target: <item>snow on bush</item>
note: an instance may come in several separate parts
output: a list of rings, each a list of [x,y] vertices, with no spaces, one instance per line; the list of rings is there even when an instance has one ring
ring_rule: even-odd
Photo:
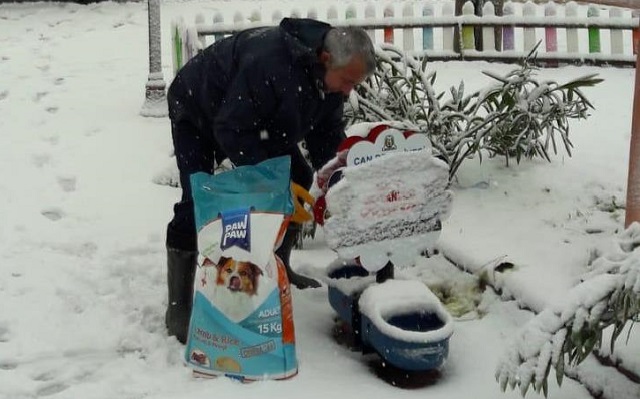
[[[547,308],[527,324],[499,362],[496,372],[496,377],[502,389],[520,387],[523,396],[531,386],[538,392],[547,393],[547,380],[552,366],[555,367],[558,385],[562,382],[565,366],[573,366],[582,362],[595,349],[602,345],[603,330],[613,326],[612,348],[627,324],[637,322],[640,315],[640,224],[634,223],[617,237],[611,249],[594,260],[589,273],[585,275],[582,282],[569,291],[564,301],[551,308]]]
[[[491,157],[503,156],[508,166],[511,157],[518,162],[524,157],[542,157],[550,161],[549,151],[556,153],[560,142],[570,156],[572,144],[569,138],[569,119],[586,118],[588,109],[593,107],[581,90],[602,82],[593,75],[589,75],[561,84],[551,81],[538,82],[535,78],[536,68],[532,65],[535,49],[522,62],[520,67],[503,76],[488,72],[483,72],[497,82],[482,90],[465,95],[463,82],[457,87],[450,88],[450,97],[444,97],[444,93],[436,93],[434,87],[436,72],[427,72],[427,59],[418,60],[392,45],[383,44],[377,50],[378,65],[374,74],[354,90],[345,111],[349,123],[368,121],[402,121],[407,128],[427,134],[433,146],[435,155],[446,161],[450,168],[450,179],[454,177],[462,162],[476,155],[481,159],[484,151]]]

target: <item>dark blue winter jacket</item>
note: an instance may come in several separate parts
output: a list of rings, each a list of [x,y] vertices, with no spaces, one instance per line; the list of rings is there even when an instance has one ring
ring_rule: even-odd
[[[168,99],[171,119],[177,121],[184,119],[191,121],[202,133],[214,135],[216,159],[221,159],[221,152],[237,165],[254,164],[269,158],[289,153],[302,139],[306,140],[312,164],[317,169],[334,156],[336,148],[344,137],[343,112],[344,97],[339,93],[323,93],[324,66],[318,62],[318,52],[322,46],[323,38],[332,26],[315,20],[285,18],[278,27],[250,29],[216,42],[189,61],[177,74],[169,89]]]

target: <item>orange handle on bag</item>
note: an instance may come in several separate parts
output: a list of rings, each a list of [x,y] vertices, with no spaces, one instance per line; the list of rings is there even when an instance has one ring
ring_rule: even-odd
[[[294,212],[291,218],[292,222],[301,224],[302,223],[310,221],[313,219],[313,215],[305,209],[305,203],[313,207],[315,200],[313,196],[304,188],[296,183],[292,182],[291,184],[291,188],[294,206]]]

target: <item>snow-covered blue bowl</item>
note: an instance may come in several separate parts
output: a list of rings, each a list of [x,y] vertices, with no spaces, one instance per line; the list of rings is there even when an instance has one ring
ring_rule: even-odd
[[[449,352],[449,339],[453,332],[453,319],[435,295],[421,281],[389,280],[381,284],[372,285],[364,290],[359,300],[359,309],[361,313],[361,338],[364,345],[372,348],[386,361],[392,365],[403,370],[424,371],[440,367],[444,364]]]
[[[356,264],[352,263],[345,263],[341,261],[337,261],[328,267],[327,271],[329,279],[328,282],[328,295],[329,303],[336,312],[341,320],[351,325],[354,318],[354,307],[360,294],[366,287],[375,282],[375,275],[370,275],[368,271]]]

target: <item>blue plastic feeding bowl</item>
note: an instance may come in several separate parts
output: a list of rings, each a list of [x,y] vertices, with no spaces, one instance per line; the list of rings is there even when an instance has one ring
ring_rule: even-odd
[[[337,261],[328,267],[328,273],[329,280],[328,285],[328,296],[329,302],[333,309],[337,312],[339,317],[342,321],[348,323],[351,327],[355,316],[359,321],[359,312],[357,309],[357,300],[364,289],[375,282],[375,276],[369,274],[367,270],[356,264],[343,263],[342,261]]]
[[[439,337],[432,342],[426,341],[413,342],[408,340],[391,336],[382,331],[367,317],[363,315],[362,319],[363,331],[363,339],[384,359],[397,368],[413,371],[425,371],[441,367],[448,356],[449,346],[449,337]],[[387,322],[391,325],[405,331],[414,331],[421,333],[437,330],[445,326],[441,320],[432,314],[415,312],[390,318]]]
[[[402,280],[388,280],[384,283],[371,286],[364,290],[359,300],[359,309],[362,315],[362,340],[364,345],[369,345],[384,359],[394,366],[403,370],[424,371],[441,367],[448,356],[450,338],[453,332],[453,319],[436,296],[422,282]]]
[[[391,279],[379,284],[375,282],[375,278],[358,265],[344,265],[334,264],[329,271],[329,301],[341,320],[349,324],[359,340],[364,353],[375,351],[388,363],[400,369],[410,371],[425,371],[441,367],[447,358],[449,350],[449,339],[453,332],[453,319],[435,295],[422,282]]]

